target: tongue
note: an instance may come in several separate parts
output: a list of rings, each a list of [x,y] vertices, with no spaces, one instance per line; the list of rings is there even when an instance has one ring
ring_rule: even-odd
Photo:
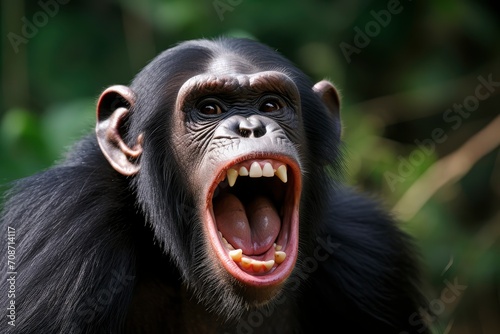
[[[257,255],[265,253],[272,246],[278,235],[281,223],[278,213],[272,202],[267,198],[263,196],[259,196],[253,199],[245,206],[237,197],[232,194],[224,194],[214,202],[214,213],[217,227],[227,241],[236,249],[241,248],[245,255]]]

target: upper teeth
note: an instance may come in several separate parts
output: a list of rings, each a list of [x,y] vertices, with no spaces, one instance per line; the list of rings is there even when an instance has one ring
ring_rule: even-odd
[[[243,166],[241,166],[238,171],[234,168],[229,168],[226,173],[228,184],[232,187],[235,183],[238,176],[248,176],[252,178],[267,177],[273,177],[275,174],[283,183],[287,183],[287,169],[286,165],[281,165],[276,169],[274,169],[270,162],[266,162],[263,167],[257,162],[253,162],[250,167],[250,170]]]

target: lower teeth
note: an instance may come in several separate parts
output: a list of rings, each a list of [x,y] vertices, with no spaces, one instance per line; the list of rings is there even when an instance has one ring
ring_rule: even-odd
[[[223,237],[221,232],[219,230],[219,235],[220,235],[227,249],[229,249],[229,254],[233,261],[239,264],[243,269],[247,270],[251,270],[257,273],[260,273],[269,271],[273,268],[275,264],[278,265],[284,261],[286,257],[286,253],[281,250],[283,246],[274,244],[275,251],[273,260],[262,261],[249,258],[243,256],[242,249],[236,249]]]

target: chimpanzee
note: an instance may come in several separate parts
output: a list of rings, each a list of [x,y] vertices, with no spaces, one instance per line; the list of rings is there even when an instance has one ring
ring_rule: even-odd
[[[97,102],[97,130],[75,144],[60,163],[37,174],[15,182],[7,193],[1,218],[2,230],[12,238],[1,237],[2,251],[12,250],[12,268],[2,270],[3,333],[340,333],[426,333],[428,329],[419,310],[427,305],[421,286],[419,251],[412,237],[403,231],[379,201],[348,186],[343,177],[345,170],[339,95],[333,84],[325,79],[313,85],[309,77],[277,51],[254,40],[222,37],[181,42],[159,54],[137,74],[129,86],[115,85],[104,90]]]

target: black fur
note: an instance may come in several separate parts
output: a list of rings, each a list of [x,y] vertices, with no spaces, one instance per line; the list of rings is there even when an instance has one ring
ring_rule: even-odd
[[[329,333],[337,332],[427,333],[422,320],[416,315],[420,306],[425,307],[425,301],[420,292],[418,253],[411,238],[400,230],[395,222],[376,202],[342,185],[342,144],[339,139],[340,126],[323,113],[319,100],[309,93],[313,83],[291,63],[269,48],[248,40],[219,39],[215,41],[191,41],[166,51],[140,72],[131,84],[138,97],[124,130],[130,143],[140,132],[145,134],[140,174],[127,178],[114,170],[103,156],[93,134],[83,138],[69,153],[63,162],[46,171],[16,182],[7,194],[1,219],[2,236],[0,243],[3,253],[7,251],[7,227],[15,228],[15,310],[16,316],[15,327],[8,325],[5,313],[1,325],[2,333]],[[302,109],[306,138],[303,162],[305,167],[303,196],[301,202],[301,228],[300,255],[296,268],[284,290],[275,302],[256,309],[239,309],[240,301],[221,285],[217,276],[204,261],[202,234],[196,213],[191,209],[195,204],[180,168],[173,157],[169,139],[172,106],[179,87],[186,79],[205,70],[206,59],[229,52],[236,52],[262,70],[283,69],[294,79],[302,95]],[[0,292],[3,310],[6,314],[9,273],[1,272]]]

